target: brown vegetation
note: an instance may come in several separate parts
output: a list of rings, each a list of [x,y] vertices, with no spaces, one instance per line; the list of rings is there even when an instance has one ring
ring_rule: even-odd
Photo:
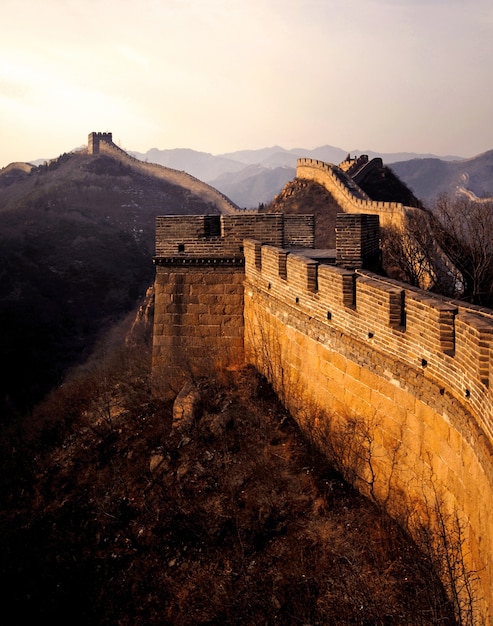
[[[53,624],[187,625],[204,624],[309,624],[412,625],[455,623],[430,563],[380,509],[357,494],[305,441],[264,380],[251,369],[223,373],[220,379],[197,381],[203,400],[201,417],[186,431],[172,429],[172,406],[151,399],[148,382],[149,342],[134,337],[133,342],[102,347],[96,357],[40,405],[22,429],[3,439],[1,536],[2,550],[1,578],[5,599],[4,614],[11,610],[16,622],[42,618]]]
[[[336,216],[341,209],[332,196],[322,185],[311,181],[295,179],[287,184],[276,198],[269,204],[261,208],[262,211],[269,212],[294,214],[314,214],[316,223],[315,242],[315,248],[335,248],[335,228]]]

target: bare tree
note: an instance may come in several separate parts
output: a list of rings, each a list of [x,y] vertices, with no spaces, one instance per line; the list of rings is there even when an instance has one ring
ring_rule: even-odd
[[[430,289],[434,288],[439,282],[439,270],[437,260],[437,253],[430,224],[430,214],[423,210],[417,210],[408,214],[402,229],[395,226],[388,226],[382,230],[382,258],[385,271],[391,276],[404,281],[419,288]]]
[[[433,211],[432,229],[436,240],[461,273],[463,281],[463,298],[471,303],[490,306],[493,302],[493,200],[473,200],[465,196],[456,197],[452,199],[446,195],[442,195],[437,201]]]

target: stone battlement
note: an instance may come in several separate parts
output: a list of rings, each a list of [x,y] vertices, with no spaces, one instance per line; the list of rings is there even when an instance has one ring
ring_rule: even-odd
[[[307,158],[300,158],[297,162],[296,177],[317,182],[326,188],[345,212],[352,213],[375,214],[379,215],[382,226],[392,225],[401,226],[407,213],[418,210],[412,207],[407,207],[397,202],[374,201],[338,166],[318,160]]]
[[[493,444],[493,311],[446,299],[363,270],[353,271],[319,263],[313,259],[249,240],[244,245],[247,280],[289,308],[292,315],[299,314],[337,331],[341,331],[366,345],[369,350],[384,353],[399,362],[416,369],[419,375],[437,382],[443,391],[449,393],[475,416],[478,426]]]
[[[245,214],[227,215],[160,216],[156,220],[156,259],[180,259],[184,262],[191,261],[197,257],[213,259],[226,258],[243,260],[243,240],[252,236],[272,245],[284,247],[313,248],[314,242],[314,220],[312,215],[294,215],[243,213]]]
[[[266,243],[277,246],[314,248],[314,220],[312,215],[307,216],[274,214],[241,213],[232,215],[161,216],[156,219],[156,253],[154,260],[156,266],[153,362],[153,382],[155,389],[164,395],[178,388],[189,378],[222,366],[233,366],[244,362],[243,321],[244,238],[253,236]]]

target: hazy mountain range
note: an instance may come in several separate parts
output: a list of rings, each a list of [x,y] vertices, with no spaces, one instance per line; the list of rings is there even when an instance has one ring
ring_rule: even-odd
[[[255,208],[261,203],[270,202],[286,183],[294,179],[297,159],[303,156],[337,164],[344,160],[348,154],[355,157],[366,153],[369,158],[380,157],[425,203],[429,203],[441,192],[453,193],[461,186],[478,196],[493,195],[493,150],[469,159],[454,155],[440,156],[407,152],[391,153],[379,153],[369,150],[359,150],[347,151],[327,144],[311,150],[300,148],[287,150],[279,146],[214,155],[189,149],[177,149],[161,150],[154,148],[145,153],[131,152],[136,158],[185,171],[215,187],[242,207]]]
[[[242,150],[218,155],[186,148],[164,149],[153,148],[144,153],[125,149],[128,153],[140,160],[158,164],[185,172],[209,184],[224,194],[239,206],[246,208],[256,208],[261,204],[269,203],[295,175],[297,159],[303,157],[312,158],[335,164],[342,162],[348,154],[355,157],[366,153],[370,159],[380,157],[425,205],[430,206],[439,194],[446,193],[450,194],[463,193],[481,198],[493,196],[493,150],[485,152],[468,159],[457,155],[440,156],[429,153],[400,152],[392,153],[381,153],[370,150],[345,150],[328,144],[313,149],[297,148],[291,149],[275,146],[251,150]],[[31,162],[38,165],[48,159],[39,159]]]

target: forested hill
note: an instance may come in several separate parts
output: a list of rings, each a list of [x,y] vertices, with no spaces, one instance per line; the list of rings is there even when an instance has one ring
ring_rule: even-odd
[[[159,174],[159,166],[154,166],[155,172],[123,153],[90,155],[83,151],[66,154],[37,167],[23,163],[14,163],[0,170],[0,320],[2,331],[0,338],[1,367],[4,374],[0,382],[0,406],[4,415],[26,410],[49,389],[61,381],[68,367],[77,362],[89,352],[101,331],[137,304],[153,280],[152,256],[154,251],[155,217],[160,214],[220,213],[209,197],[198,195],[192,179],[189,187],[175,184]]]

